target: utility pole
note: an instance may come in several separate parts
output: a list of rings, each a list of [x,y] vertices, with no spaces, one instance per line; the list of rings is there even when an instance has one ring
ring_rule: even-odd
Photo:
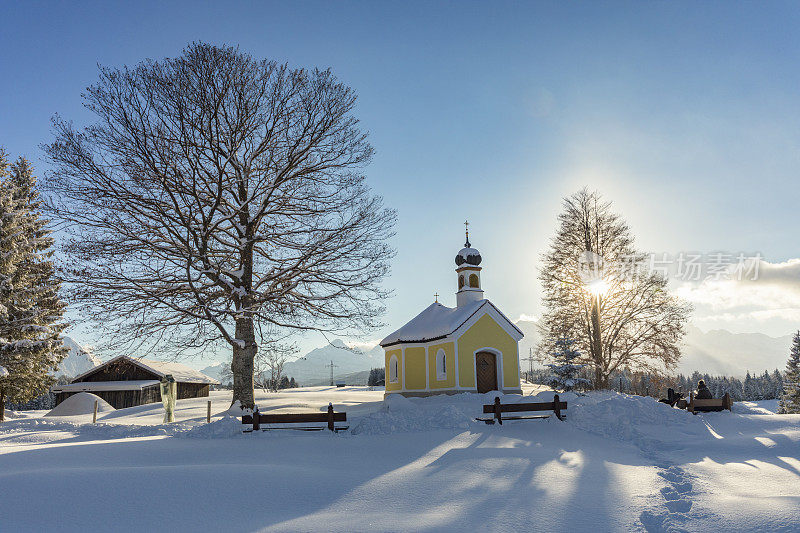
[[[331,359],[330,364],[324,366],[329,367],[330,367],[330,386],[334,386],[334,368],[339,366],[334,364],[332,360]]]
[[[532,348],[529,348],[529,357],[522,360],[527,360],[529,363],[529,372],[527,376],[526,377],[526,381],[530,382],[530,377],[532,374],[532,365],[534,358],[532,354]]]

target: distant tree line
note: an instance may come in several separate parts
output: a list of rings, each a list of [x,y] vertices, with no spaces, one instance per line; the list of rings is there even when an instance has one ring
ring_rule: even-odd
[[[699,380],[703,379],[715,398],[723,397],[727,392],[734,401],[751,401],[780,399],[785,389],[785,375],[777,369],[771,373],[767,371],[759,375],[753,375],[748,372],[744,379],[729,376],[711,375],[707,373],[702,374],[696,371],[689,375],[680,374],[673,376],[644,372],[625,370],[613,372],[609,377],[609,388],[623,393],[657,398],[665,397],[667,388],[672,388],[687,395],[696,388]],[[549,369],[538,369],[525,373],[529,382],[551,386],[553,381],[553,371]],[[576,373],[576,379],[589,379],[593,376],[591,370],[582,369]]]

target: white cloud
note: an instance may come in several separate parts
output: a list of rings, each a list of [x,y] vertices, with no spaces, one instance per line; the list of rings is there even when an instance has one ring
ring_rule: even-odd
[[[693,323],[715,327],[724,327],[736,331],[770,330],[773,334],[786,333],[796,330],[800,320],[800,259],[791,259],[785,262],[771,263],[763,260],[759,261],[756,280],[746,274],[742,279],[710,280],[691,282],[682,282],[674,288],[674,293],[695,305]]]

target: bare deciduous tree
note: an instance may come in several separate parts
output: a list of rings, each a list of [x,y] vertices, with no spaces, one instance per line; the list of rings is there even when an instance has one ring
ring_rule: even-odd
[[[584,189],[564,200],[564,211],[559,216],[560,226],[543,261],[540,277],[544,291],[544,303],[547,310],[542,322],[547,333],[542,343],[551,345],[556,339],[576,339],[576,347],[584,354],[583,361],[593,366],[595,388],[608,388],[608,374],[625,367],[638,370],[672,369],[680,358],[680,344],[691,307],[667,292],[667,278],[658,273],[644,271],[645,255],[636,251],[629,227],[597,193]]]
[[[169,352],[221,342],[232,346],[233,400],[246,408],[253,408],[253,371],[261,327],[331,330],[372,328],[383,309],[381,284],[393,252],[386,243],[396,218],[366,186],[361,171],[374,153],[352,112],[357,95],[327,70],[295,70],[268,60],[259,61],[235,48],[193,43],[178,58],[144,62],[132,68],[102,68],[98,82],[83,95],[85,105],[99,120],[81,131],[58,117],[54,118],[55,141],[44,147],[55,169],[49,176],[50,207],[69,235],[64,247],[71,261],[63,273],[74,300],[87,306],[90,314],[119,337],[142,340]]]
[[[261,347],[256,357],[255,366],[255,372],[256,386],[262,389],[277,392],[280,380],[283,375],[283,369],[289,358],[297,352],[297,346],[280,343],[272,343],[265,347]]]

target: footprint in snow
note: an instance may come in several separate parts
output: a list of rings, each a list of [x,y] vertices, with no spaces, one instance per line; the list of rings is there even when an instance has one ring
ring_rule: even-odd
[[[658,475],[667,482],[667,486],[660,489],[660,493],[663,498],[664,511],[645,511],[641,513],[640,518],[641,524],[648,533],[682,532],[687,531],[680,525],[691,518],[687,515],[691,510],[693,503],[690,498],[693,487],[690,476],[678,466],[671,466],[661,463],[658,467]]]

